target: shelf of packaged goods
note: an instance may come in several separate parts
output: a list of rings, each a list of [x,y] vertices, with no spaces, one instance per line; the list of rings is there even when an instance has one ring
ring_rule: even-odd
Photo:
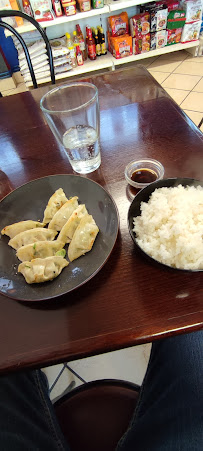
[[[126,57],[122,59],[117,59],[113,58],[113,62],[114,66],[125,64],[136,61],[140,61],[142,65],[141,60],[146,58],[158,56],[169,53],[181,50],[185,50],[189,48],[196,47],[199,45],[199,40],[195,41],[193,41],[185,43],[176,44],[168,46],[158,49],[149,51],[149,52],[144,53],[136,55],[132,55],[128,57]]]
[[[67,72],[60,74],[56,74],[56,80],[65,79],[75,76],[79,76],[88,73],[104,69],[109,69],[114,70],[116,66],[130,63],[136,61],[142,63],[142,59],[158,56],[176,51],[182,50],[186,50],[188,48],[196,47],[199,45],[199,41],[193,41],[183,44],[176,44],[162,48],[157,50],[153,50],[149,52],[136,55],[129,56],[122,59],[115,59],[108,51],[106,55],[99,57],[94,61],[87,60],[82,66],[79,66]],[[49,76],[38,81],[38,85],[50,82],[52,80]],[[33,82],[26,82],[27,87],[31,87]]]
[[[97,71],[102,69],[106,69],[110,68],[112,71],[113,65],[112,60],[112,56],[108,51],[107,54],[99,57],[94,61],[89,60],[85,61],[84,65],[76,67],[69,71],[61,74],[56,74],[56,80],[58,80],[73,77],[73,76],[77,76],[94,71]],[[38,81],[37,80],[38,85],[42,84],[43,83],[47,83],[51,81],[51,77],[47,77]],[[26,83],[27,88],[28,87],[32,86],[32,82],[31,81]]]
[[[130,0],[122,1],[106,0],[106,3],[103,8],[93,9],[89,11],[85,12],[81,12],[77,11],[75,15],[67,16],[64,15],[61,17],[53,19],[54,20],[39,22],[43,29],[44,28],[51,27],[62,24],[75,21],[79,21],[83,19],[90,18],[99,15],[108,14],[115,11],[124,10],[127,8],[154,1],[155,0]],[[24,25],[17,28],[17,31],[21,34],[35,30],[34,26],[28,22],[28,23]],[[13,34],[9,31],[5,30],[5,36],[10,36]]]
[[[54,20],[40,22],[41,27],[44,28],[51,27],[62,24],[75,21],[79,21],[83,19],[90,18],[99,15],[104,14],[108,14],[109,12],[109,8],[106,4],[103,8],[95,9],[91,9],[90,11],[84,12],[77,12],[75,15],[67,16],[64,15],[61,17],[53,19]],[[35,30],[35,27],[30,23],[28,23],[15,29],[21,34]],[[12,35],[11,31],[5,30],[5,34],[7,37]]]

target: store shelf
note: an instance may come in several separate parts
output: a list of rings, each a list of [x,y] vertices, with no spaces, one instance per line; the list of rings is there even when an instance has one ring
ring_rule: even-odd
[[[113,69],[112,55],[108,52],[107,51],[107,55],[102,56],[98,58],[94,61],[87,60],[82,66],[79,66],[65,73],[56,75],[56,80],[58,80],[68,78],[75,76],[77,76],[94,71],[98,71],[99,70],[108,68]],[[38,81],[37,80],[38,85],[45,83],[47,83],[51,81],[51,77],[47,77]],[[27,82],[26,85],[28,87],[32,86],[32,82]]]
[[[109,8],[109,12],[113,12],[121,9],[124,10],[127,8],[129,8],[135,6],[139,6],[139,5],[155,1],[153,0],[142,0],[144,1],[136,0],[132,0],[116,1],[110,0],[108,3]]]
[[[73,69],[68,72],[61,74],[56,75],[56,80],[65,79],[75,76],[79,76],[83,74],[108,68],[114,71],[116,66],[136,61],[142,63],[142,59],[158,56],[169,53],[173,51],[186,50],[187,48],[196,47],[199,45],[199,41],[195,41],[184,44],[176,44],[171,46],[167,46],[161,49],[149,51],[149,52],[131,56],[120,59],[115,59],[108,51],[106,56],[102,56],[98,58],[94,61],[87,60],[84,65]],[[47,77],[38,81],[38,85],[50,82],[52,78]],[[25,84],[29,87],[33,86],[32,85],[32,81]]]
[[[84,12],[78,12],[74,15],[68,16],[63,15],[62,17],[57,18],[53,19],[53,20],[40,22],[41,27],[44,28],[51,27],[62,24],[75,21],[79,22],[80,20],[84,19],[89,18],[103,14],[108,14],[109,12],[109,6],[107,5],[102,8],[96,9],[91,9],[90,11]],[[15,29],[21,34],[32,31],[37,29],[30,23],[28,23]],[[12,35],[11,31],[5,30],[5,34],[7,37]]]
[[[169,46],[164,47],[156,50],[152,50],[148,52],[137,55],[133,55],[122,59],[117,59],[113,58],[113,62],[114,66],[125,64],[136,61],[140,61],[147,58],[152,57],[158,56],[169,53],[181,50],[185,50],[188,48],[197,47],[199,44],[199,40],[197,41],[193,41],[185,43],[176,44]]]
[[[106,5],[102,8],[96,9],[92,9],[86,12],[81,12],[77,11],[75,15],[68,16],[62,15],[64,16],[48,21],[40,22],[41,28],[53,27],[53,26],[62,24],[75,21],[79,21],[83,19],[89,18],[100,15],[107,14],[120,10],[124,10],[131,7],[146,3],[152,2],[155,0],[128,0],[120,1],[106,0]],[[20,34],[32,31],[36,29],[32,24],[28,23],[16,29]],[[9,31],[5,30],[5,36],[10,36],[13,34]]]

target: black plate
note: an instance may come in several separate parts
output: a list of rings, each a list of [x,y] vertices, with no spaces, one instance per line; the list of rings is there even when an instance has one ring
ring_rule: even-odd
[[[20,187],[11,193],[2,200],[0,204],[1,211],[0,226],[0,230],[7,225],[23,220],[29,219],[36,220],[43,220],[43,213],[49,199],[56,189],[63,188],[67,197],[75,196],[79,196],[79,203],[84,203],[88,211],[94,218],[100,230],[93,247],[90,252],[69,264],[55,280],[39,284],[27,284],[22,274],[17,273],[18,264],[20,263],[15,254],[15,250],[8,246],[9,239],[6,235],[0,237],[0,292],[13,299],[25,301],[36,301],[54,298],[63,294],[68,293],[87,282],[90,279],[100,270],[107,260],[114,246],[117,237],[119,224],[117,208],[111,196],[98,184],[87,178],[73,175],[56,175],[35,180]]]
[[[203,271],[202,269],[194,270],[189,270],[178,268],[174,268],[170,266],[157,261],[152,257],[145,253],[145,252],[138,244],[136,240],[136,235],[133,231],[133,218],[141,215],[140,205],[142,201],[147,203],[152,193],[156,188],[167,187],[174,187],[180,184],[183,186],[199,186],[197,185],[203,186],[203,182],[194,179],[188,178],[168,178],[170,179],[165,179],[152,183],[146,187],[141,190],[135,197],[133,201],[130,206],[128,213],[128,226],[130,234],[133,240],[138,251],[143,255],[149,260],[154,263],[160,267],[164,267],[169,268],[173,270],[192,272],[196,272]]]

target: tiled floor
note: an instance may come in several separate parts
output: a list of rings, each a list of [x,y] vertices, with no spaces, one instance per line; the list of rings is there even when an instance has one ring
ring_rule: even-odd
[[[109,379],[109,378],[125,380],[133,382],[139,385],[141,384],[147,367],[151,348],[151,344],[147,344],[120,350],[84,359],[79,360],[63,365],[62,364],[46,368],[44,370],[49,382],[50,392],[50,399],[55,401],[59,397],[68,389],[69,390],[85,382],[101,379]],[[72,369],[76,374],[71,373]]]
[[[49,381],[51,399],[54,400],[62,394],[66,389],[70,389],[86,381],[104,378],[112,378],[128,380],[140,384],[142,381],[145,373],[150,352],[151,345],[149,344],[130,348],[97,356],[68,363],[69,368],[65,365],[61,364],[44,369]],[[179,51],[154,58],[147,58],[141,61],[141,62],[164,88],[168,93],[180,106],[196,125],[198,125],[203,116],[203,57],[193,57],[186,51]],[[14,75],[14,86],[11,90],[11,85],[6,89],[2,90],[0,80],[0,90],[3,95],[11,95],[22,91],[27,90],[19,73]],[[78,374],[79,378],[74,374],[69,370],[72,370]],[[203,132],[203,124],[201,129]]]

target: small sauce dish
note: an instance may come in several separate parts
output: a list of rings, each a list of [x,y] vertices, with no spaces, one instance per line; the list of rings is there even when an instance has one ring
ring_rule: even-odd
[[[125,171],[125,178],[128,183],[135,188],[141,189],[156,181],[163,179],[164,173],[164,168],[162,164],[158,161],[153,159],[144,159],[140,160],[136,160],[132,161],[126,166]]]

